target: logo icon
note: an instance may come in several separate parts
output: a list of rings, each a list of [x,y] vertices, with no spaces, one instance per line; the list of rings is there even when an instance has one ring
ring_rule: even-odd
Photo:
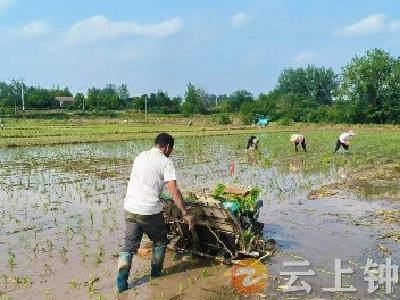
[[[263,263],[256,259],[248,258],[241,260],[228,270],[226,274],[231,276],[233,287],[240,293],[244,295],[249,295],[256,294],[262,292],[266,288],[268,279],[268,269]]]

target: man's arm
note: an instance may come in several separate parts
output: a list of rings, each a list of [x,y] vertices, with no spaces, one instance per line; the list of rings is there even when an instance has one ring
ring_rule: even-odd
[[[189,227],[192,228],[193,223],[192,225],[193,220],[191,215],[189,213],[184,204],[182,195],[180,191],[177,187],[176,180],[166,181],[167,190],[168,189],[173,199],[175,204],[182,212],[184,219],[185,220],[189,223]]]
[[[166,182],[167,189],[168,189],[174,201],[176,206],[182,211],[182,213],[184,216],[188,214],[188,213],[185,206],[182,195],[180,191],[177,187],[176,181],[174,180]]]

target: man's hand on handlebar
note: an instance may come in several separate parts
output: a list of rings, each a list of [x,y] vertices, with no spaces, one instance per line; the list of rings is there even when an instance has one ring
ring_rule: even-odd
[[[185,210],[186,211],[182,212],[184,222],[185,221],[189,226],[190,231],[193,227],[193,216],[189,211],[185,209]]]
[[[193,225],[193,217],[185,206],[182,195],[180,191],[177,187],[176,182],[174,179],[173,181],[169,181],[165,183],[177,207],[181,210],[183,217],[184,221],[188,224],[190,229],[192,229]]]

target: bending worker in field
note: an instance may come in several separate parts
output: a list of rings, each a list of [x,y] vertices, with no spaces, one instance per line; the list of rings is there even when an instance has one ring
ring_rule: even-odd
[[[356,135],[356,133],[352,130],[348,130],[350,131],[341,134],[338,139],[336,145],[334,153],[335,152],[336,152],[341,148],[339,147],[343,147],[343,149],[348,150],[350,145],[350,143],[349,142],[352,137]]]
[[[161,133],[156,138],[154,147],[150,150],[141,152],[134,161],[125,199],[124,200],[125,218],[126,226],[124,246],[118,260],[118,272],[116,280],[117,289],[120,293],[128,289],[128,285],[127,281],[129,276],[133,255],[138,251],[143,234],[147,234],[150,239],[153,243],[151,263],[151,276],[156,277],[160,275],[163,267],[165,252],[168,244],[167,233],[167,228],[163,214],[163,205],[160,199],[160,194],[166,185],[177,207],[181,210],[184,219],[192,228],[192,217],[189,213],[184,204],[180,190],[177,188],[175,170],[172,160],[169,157],[173,149],[174,144],[174,140],[172,136],[166,133]]]
[[[304,152],[307,152],[306,143],[305,137],[303,135],[299,134],[292,134],[290,138],[290,141],[294,143],[295,150],[297,153],[298,149],[298,145],[301,144],[302,148],[303,148]]]
[[[256,136],[251,136],[248,141],[246,150],[257,150],[258,148],[258,140]]]

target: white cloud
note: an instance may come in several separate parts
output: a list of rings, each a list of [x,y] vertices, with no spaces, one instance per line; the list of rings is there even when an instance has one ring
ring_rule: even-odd
[[[380,31],[384,30],[385,24],[385,16],[381,14],[376,14],[367,17],[353,24],[346,26],[337,32],[341,35],[346,36],[348,36],[361,35],[380,32]]]
[[[24,40],[37,38],[45,35],[51,32],[51,28],[49,24],[45,21],[41,20],[36,20],[38,21],[33,21],[24,25],[19,27],[11,28],[0,29],[0,40],[10,41],[17,40]]]
[[[389,21],[385,15],[381,14],[375,14],[367,17],[353,24],[344,27],[337,31],[336,30],[336,34],[343,36],[355,36],[386,32],[392,33],[400,31],[400,20]]]
[[[398,20],[396,21],[390,22],[388,28],[390,32],[399,32],[400,30],[400,20]]]
[[[47,34],[51,32],[51,28],[49,24],[47,22],[43,21],[33,21],[21,27],[18,33],[21,38],[34,38]]]
[[[0,0],[0,14],[6,11],[13,6],[14,6],[16,1],[14,0]]]
[[[247,14],[242,12],[237,14],[236,14],[232,16],[231,21],[231,23],[232,27],[236,28],[241,27],[247,24],[251,21],[251,16],[250,16]]]
[[[310,51],[301,51],[303,52],[299,52],[293,59],[294,62],[298,63],[302,63],[309,62],[315,59],[316,58],[316,54],[314,52]]]
[[[182,26],[182,20],[178,18],[169,19],[160,23],[150,24],[141,24],[134,22],[114,22],[103,16],[93,16],[73,24],[68,31],[68,40],[70,43],[87,42],[98,40],[114,39],[123,36],[134,35],[139,36],[162,37],[168,36],[173,34],[180,30]]]

